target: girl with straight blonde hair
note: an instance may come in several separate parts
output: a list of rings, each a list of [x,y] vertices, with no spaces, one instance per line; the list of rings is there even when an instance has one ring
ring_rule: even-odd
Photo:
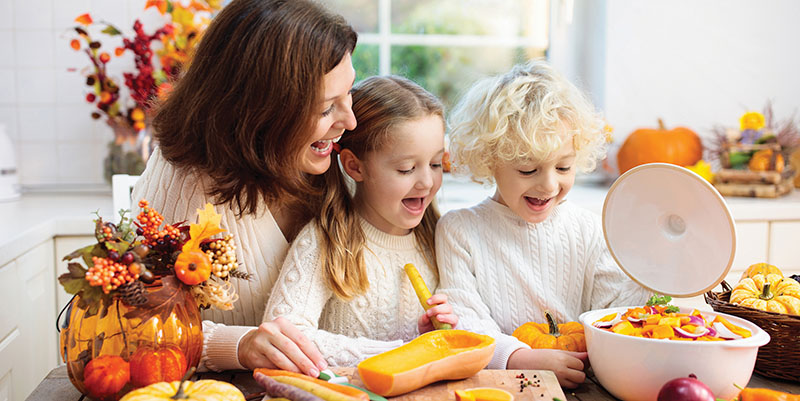
[[[352,93],[354,113],[358,122],[357,128],[345,132],[338,144],[341,169],[333,167],[325,175],[327,185],[321,213],[301,231],[290,250],[266,308],[265,321],[281,316],[297,326],[320,350],[328,363],[335,366],[353,366],[365,358],[396,347],[433,328],[431,318],[456,326],[457,318],[443,295],[434,295],[427,301],[434,307],[424,312],[403,269],[405,264],[414,263],[429,286],[436,289],[438,281],[433,244],[438,213],[432,202],[442,182],[442,159],[444,152],[444,122],[442,105],[434,96],[407,79],[394,76],[370,77],[354,86]],[[355,190],[350,194],[345,174],[355,181]]]

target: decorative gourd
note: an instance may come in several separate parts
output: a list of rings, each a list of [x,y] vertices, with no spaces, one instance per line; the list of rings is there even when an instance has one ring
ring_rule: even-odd
[[[155,348],[150,346],[140,347],[131,357],[130,361],[131,377],[131,381],[134,387],[141,387],[160,382],[170,382],[180,380],[184,375],[188,367],[187,359],[182,351],[175,346],[170,345]]]
[[[632,168],[645,163],[662,162],[674,164],[681,166],[691,166],[701,160],[703,148],[700,139],[697,134],[688,128],[680,127],[669,130],[665,128],[663,121],[658,119],[659,128],[655,129],[645,128],[637,129],[626,138],[617,155],[617,165],[621,174]]]
[[[751,278],[757,274],[761,274],[765,275],[770,274],[777,274],[783,277],[783,274],[781,270],[775,266],[767,263],[757,263],[751,265],[745,270],[739,280],[746,278]]]
[[[783,157],[780,153],[774,154],[774,166],[772,166],[773,153],[774,153],[772,149],[764,149],[756,152],[751,158],[748,164],[748,168],[752,171],[771,171],[782,172],[784,168],[784,161]]]
[[[175,274],[182,282],[188,285],[194,285],[202,283],[210,277],[212,267],[210,260],[206,254],[198,248],[197,250],[184,251],[180,253],[174,265]]]
[[[483,387],[479,388],[472,388],[464,390],[454,390],[456,401],[513,401],[514,399],[512,394],[502,389],[489,387]]]
[[[528,322],[517,328],[512,334],[516,338],[534,348],[558,349],[581,352],[586,351],[586,347],[584,331],[582,324],[575,322],[569,322],[562,324],[556,324],[555,320],[549,312],[544,312],[548,323],[540,323]]]
[[[458,380],[472,376],[485,367],[492,358],[496,343],[491,337],[462,330],[436,330],[424,334],[397,348],[371,357],[358,364],[358,372],[367,389],[386,397],[407,393],[439,380]]]
[[[130,374],[129,363],[119,356],[111,355],[104,355],[89,361],[84,370],[84,384],[90,396],[99,400],[112,399],[130,381]]]
[[[771,312],[796,315],[800,315],[800,283],[790,278],[785,278],[777,274],[757,274],[750,278],[743,278],[731,292],[730,303]]]
[[[178,400],[195,401],[214,401],[218,400],[233,401],[245,401],[245,397],[241,391],[233,385],[229,383],[215,380],[199,380],[197,381],[186,381],[160,382],[141,388],[132,391],[125,395],[120,401],[155,401],[159,400],[170,401]]]

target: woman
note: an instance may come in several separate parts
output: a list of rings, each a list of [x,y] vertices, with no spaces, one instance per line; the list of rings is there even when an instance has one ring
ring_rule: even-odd
[[[326,365],[318,350],[296,328],[281,318],[261,323],[265,305],[291,241],[298,231],[320,208],[322,182],[316,177],[329,169],[331,148],[344,131],[357,125],[351,109],[350,89],[356,76],[350,59],[358,36],[343,19],[310,0],[234,0],[214,18],[187,69],[166,101],[158,109],[154,122],[158,146],[133,192],[133,200],[145,199],[169,221],[196,220],[196,210],[211,201],[222,216],[221,226],[236,236],[241,268],[253,276],[250,281],[234,280],[240,298],[232,311],[206,311],[204,326],[204,346],[201,364],[212,370],[275,367],[317,375]]]

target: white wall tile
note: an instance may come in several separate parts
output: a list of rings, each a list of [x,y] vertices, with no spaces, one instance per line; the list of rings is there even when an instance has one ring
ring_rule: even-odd
[[[91,0],[90,13],[95,22],[102,20],[110,23],[119,29],[124,31],[130,28],[128,22],[128,15],[126,3],[118,0]]]
[[[65,143],[59,143],[57,147],[58,157],[58,176],[60,182],[78,183],[81,184],[102,183],[102,174],[104,154],[98,154],[98,148],[94,142],[86,141],[87,142]]]
[[[17,30],[15,33],[15,45],[16,63],[17,67],[51,67],[54,63],[54,44],[56,36],[50,28],[46,30]]]
[[[53,23],[53,5],[51,0],[12,0],[14,11],[14,26],[19,29],[52,29]]]
[[[65,68],[60,67],[56,67],[55,72],[55,80],[56,84],[55,100],[57,104],[65,105],[66,104],[72,105],[85,104],[86,94],[90,92],[90,87],[86,85],[86,77],[76,71],[70,71]]]
[[[54,51],[55,57],[54,62],[55,66],[64,69],[75,69],[80,71],[91,66],[91,61],[85,51],[86,45],[84,41],[81,41],[82,49],[77,51],[70,46],[70,40],[79,38],[75,31],[64,31],[58,35],[54,43]]]
[[[16,58],[14,47],[14,39],[13,41],[14,32],[10,30],[0,30],[0,55],[4,55],[0,59],[0,68],[9,67],[14,67]]]
[[[20,106],[18,110],[19,137],[22,142],[39,141],[56,141],[55,109],[51,106]]]
[[[17,97],[19,105],[44,104],[53,104],[55,101],[55,90],[56,86],[54,68],[26,68],[18,69],[17,74]]]
[[[56,137],[59,142],[68,141],[76,142],[77,141],[83,141],[94,142],[94,121],[91,117],[90,114],[93,109],[91,105],[87,103],[86,104],[70,105],[56,105],[56,118],[55,122],[56,128]]]
[[[20,146],[20,151],[18,155],[18,165],[20,177],[20,183],[23,185],[29,185],[52,184],[58,182],[58,161],[56,148],[52,142],[33,142],[22,140]]]
[[[0,2],[0,29],[9,29],[13,28],[13,16],[14,16],[12,0],[4,0]]]
[[[58,31],[71,28],[78,24],[74,20],[80,15],[92,11],[90,0],[53,0],[53,11],[54,29]]]
[[[6,132],[11,139],[16,143],[19,137],[17,121],[17,108],[15,104],[11,106],[0,106],[0,124],[5,125]]]
[[[0,105],[5,105],[9,106],[15,104],[17,100],[16,92],[16,73],[14,69],[10,68],[0,68]]]

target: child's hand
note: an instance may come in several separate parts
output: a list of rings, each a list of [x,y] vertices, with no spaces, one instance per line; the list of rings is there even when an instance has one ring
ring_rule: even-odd
[[[588,354],[585,352],[574,352],[561,350],[547,349],[518,349],[512,353],[508,360],[507,365],[507,369],[530,369],[549,370],[553,371],[556,375],[560,385],[566,388],[575,388],[580,384],[585,381],[585,374],[583,370],[588,360]]]
[[[458,321],[458,317],[453,312],[452,305],[447,302],[447,296],[443,294],[436,294],[427,299],[427,303],[430,305],[435,305],[429,309],[419,318],[418,323],[419,333],[421,334],[435,329],[431,321],[431,317],[435,317],[440,323],[448,323],[454,328]]]

